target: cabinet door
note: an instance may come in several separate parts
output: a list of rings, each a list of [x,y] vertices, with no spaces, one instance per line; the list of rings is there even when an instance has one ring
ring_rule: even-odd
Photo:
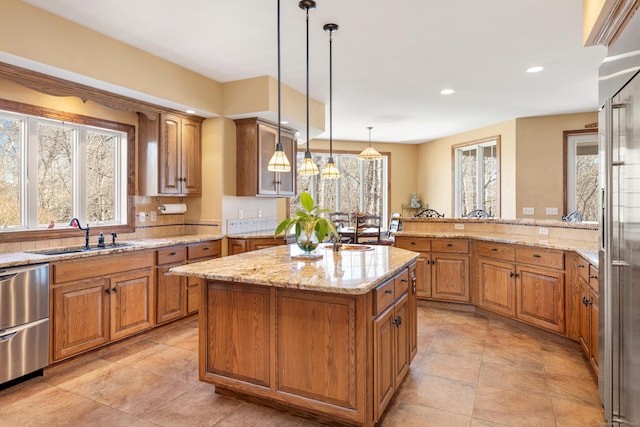
[[[248,251],[247,240],[243,239],[237,239],[231,238],[233,239],[228,239],[228,255],[234,255],[244,253]]]
[[[180,152],[181,128],[181,117],[167,114],[162,114],[160,122],[159,164],[160,171],[159,176],[159,194],[181,194],[181,173],[182,163]]]
[[[268,164],[276,148],[277,134],[277,129],[259,123],[258,128],[258,168],[259,172],[258,179],[258,194],[263,195],[274,195],[278,194],[279,185],[277,178],[281,175],[286,175],[291,173],[275,173],[268,170]],[[293,160],[289,158],[290,163]]]
[[[291,164],[291,172],[287,173],[279,173],[277,179],[280,182],[278,192],[280,196],[295,196],[296,160],[296,148],[295,137],[291,134],[283,130],[281,134],[281,140],[285,153]]]
[[[110,278],[110,293],[111,297],[110,308],[110,331],[112,340],[124,337],[144,330],[154,325],[153,317],[154,313],[153,302],[153,268],[148,268],[119,274]]]
[[[409,290],[409,327],[410,329],[409,334],[410,362],[413,360],[417,353],[417,283],[418,279],[417,274],[417,265],[415,263],[409,266],[410,289]]]
[[[375,419],[378,419],[388,404],[394,392],[394,381],[395,375],[394,371],[395,325],[395,313],[393,305],[374,320],[374,377]]]
[[[590,292],[590,307],[591,311],[590,316],[590,347],[589,356],[590,362],[597,376],[599,373],[599,356],[598,349],[599,327],[599,297],[592,289]]]
[[[492,311],[509,316],[516,317],[516,297],[514,265],[509,263],[504,263],[480,258],[479,285],[479,306]]]
[[[407,373],[409,368],[410,360],[410,348],[411,342],[410,335],[411,327],[410,329],[409,302],[408,294],[404,294],[395,304],[395,316],[394,320],[395,328],[395,358],[394,371],[395,375],[394,384],[399,386]]]
[[[578,341],[586,355],[589,356],[590,348],[591,322],[591,308],[589,307],[588,302],[590,297],[588,285],[582,278],[578,278],[579,286],[580,290],[579,294],[578,317]]]
[[[201,195],[201,164],[202,160],[201,151],[201,126],[200,122],[183,118],[182,120],[180,148],[181,166],[180,174],[181,188],[181,193],[188,195]]]
[[[453,301],[470,302],[469,279],[469,255],[441,254],[431,254],[431,261],[432,298]]]
[[[564,277],[563,273],[528,267],[518,266],[517,271],[518,282],[517,289],[516,317],[520,319],[549,330],[560,333],[564,333]]]
[[[417,278],[416,287],[416,294],[418,298],[431,298],[431,276],[430,259],[428,253],[420,253],[420,257],[416,261],[416,274]]]
[[[160,323],[186,316],[186,289],[184,277],[171,275],[166,274],[171,267],[182,264],[170,264],[157,267],[157,290],[156,288],[157,304],[156,310],[157,318],[157,323]]]
[[[103,344],[109,341],[109,296],[106,292],[108,284],[107,280],[100,278],[53,287],[53,359],[58,360],[85,351]]]
[[[282,238],[259,238],[253,239],[248,240],[248,250],[250,251],[263,249],[275,246],[284,245],[286,241]]]

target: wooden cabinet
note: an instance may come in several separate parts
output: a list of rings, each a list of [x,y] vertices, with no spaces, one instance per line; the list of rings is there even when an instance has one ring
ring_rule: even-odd
[[[156,271],[157,278],[156,299],[156,309],[157,323],[161,323],[180,318],[186,315],[187,310],[186,295],[186,278],[168,274],[168,270],[172,267],[185,264],[186,258],[186,251],[184,245],[178,245],[157,250],[157,264]]]
[[[410,270],[405,270],[386,283],[377,287],[373,292],[374,298],[374,314],[379,314],[373,319],[374,329],[374,385],[375,417],[380,417],[407,373],[411,360],[413,323],[415,319],[410,315],[412,306],[411,301],[412,285],[409,284]]]
[[[407,373],[414,354],[412,347],[415,340],[416,322],[414,284],[411,280],[417,267],[413,264],[368,293],[355,295],[292,289],[207,280],[202,294],[205,299],[200,315],[204,331],[200,352],[202,362],[200,380],[214,384],[219,393],[247,395],[318,414],[335,424],[373,425],[379,420]]]
[[[197,196],[201,194],[201,119],[165,113],[153,117],[140,113],[139,118],[139,130],[140,152],[139,171],[139,189],[141,194],[148,195]]]
[[[567,308],[568,316],[567,323],[572,325],[571,334],[568,333],[569,338],[577,339],[597,376],[599,372],[598,365],[599,289],[598,269],[576,253],[570,259],[569,286]]]
[[[217,240],[215,241],[210,241],[194,243],[187,245],[187,263],[191,263],[205,261],[210,259],[219,258],[221,255],[221,242]],[[201,279],[193,277],[188,277],[187,280],[186,294],[187,314],[192,314],[198,311],[199,307]]]
[[[275,246],[288,244],[287,239],[279,237],[280,238],[264,237],[258,237],[256,238],[228,238],[227,242],[228,248],[228,255],[234,255]]]
[[[132,253],[107,255],[52,263],[52,298],[53,308],[51,316],[52,328],[52,360],[57,361],[80,353],[149,328],[154,325],[154,288],[153,251],[141,251]]]
[[[565,329],[564,312],[564,255],[563,251],[479,241],[477,245],[479,267],[478,272],[478,306],[505,315],[510,316],[534,325],[556,332],[563,333]]]
[[[291,172],[269,172],[267,166],[275,150],[278,136],[277,124],[272,123],[258,118],[236,120],[236,145],[237,149],[236,164],[236,178],[237,196],[254,196],[258,195],[278,197],[295,195],[296,157],[295,130],[281,126],[281,140],[284,151],[291,164]]]
[[[422,298],[468,303],[470,302],[469,255],[469,241],[464,239],[445,239],[396,236],[395,246],[401,248],[420,252],[420,257],[417,263],[417,297]]]

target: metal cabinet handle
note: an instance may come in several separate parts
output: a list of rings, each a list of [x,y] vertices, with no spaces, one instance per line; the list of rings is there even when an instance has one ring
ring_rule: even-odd
[[[408,279],[401,279],[401,282],[408,283]]]
[[[531,255],[535,258],[541,258],[541,255],[537,254],[536,254]]]
[[[114,287],[111,289],[113,293],[117,293],[117,287]]]
[[[450,243],[449,244],[448,242],[447,247],[451,247],[454,245]]]
[[[402,318],[403,317],[399,316],[397,318],[393,320],[393,322],[398,328],[402,323]]]
[[[384,292],[387,294],[392,294],[393,292],[393,290],[392,289],[388,289]]]
[[[495,252],[499,250],[498,249],[494,247],[490,249],[492,250],[491,251]]]
[[[585,265],[581,264],[577,264],[577,268],[585,268]]]
[[[105,291],[105,293],[109,295],[111,293],[111,289],[109,288],[108,287]]]
[[[598,279],[598,276],[596,275],[589,275],[589,279]]]

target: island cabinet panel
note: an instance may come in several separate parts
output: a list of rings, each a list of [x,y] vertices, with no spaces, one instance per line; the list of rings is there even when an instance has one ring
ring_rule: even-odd
[[[296,292],[278,291],[276,306],[276,356],[278,361],[277,384],[278,391],[294,394],[318,401],[350,409],[357,409],[357,367],[358,355],[356,351],[356,299],[323,294],[312,294]]]
[[[205,374],[210,373],[265,387],[270,387],[270,336],[271,332],[270,311],[270,289],[266,287],[208,281],[206,287],[207,297],[206,335],[215,339],[207,341]]]

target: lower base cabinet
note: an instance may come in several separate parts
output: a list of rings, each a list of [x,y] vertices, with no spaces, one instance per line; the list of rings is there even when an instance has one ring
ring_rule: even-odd
[[[372,426],[377,422],[408,371],[414,352],[412,334],[416,331],[415,292],[411,278],[415,273],[415,264],[365,295],[325,293],[208,280],[202,291],[205,312],[200,314],[206,338],[200,342],[200,380],[214,384],[218,393],[240,396],[249,395],[269,402],[319,414],[319,418],[341,423]]]
[[[154,315],[155,287],[153,251],[144,251],[129,254],[101,256],[53,263],[52,292],[53,309],[51,318],[52,326],[52,361],[60,360],[152,327],[155,323]],[[94,278],[96,271],[102,271],[100,278]]]
[[[186,291],[186,278],[168,274],[169,269],[176,266],[183,265],[186,261],[186,248],[182,245],[178,245],[157,250],[157,265],[156,272],[157,276],[156,301],[156,308],[157,324],[162,323],[183,317],[187,314]]]

